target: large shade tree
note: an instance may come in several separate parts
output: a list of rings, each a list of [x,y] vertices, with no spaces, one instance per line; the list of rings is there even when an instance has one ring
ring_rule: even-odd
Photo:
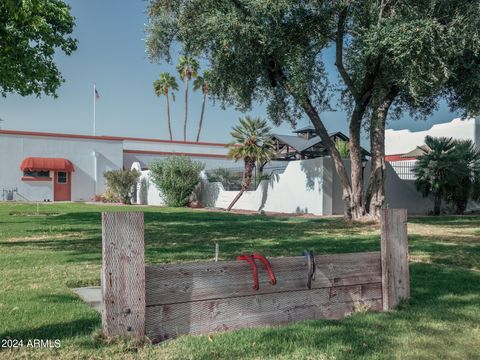
[[[383,186],[385,177],[384,138],[385,125],[389,112],[399,116],[404,110],[419,116],[426,116],[434,110],[441,98],[446,99],[452,108],[473,111],[479,110],[480,82],[474,80],[480,78],[479,3],[456,0],[407,0],[403,1],[371,0],[318,1],[282,0],[275,1],[255,0],[170,0],[151,0],[149,7],[150,22],[147,28],[147,50],[152,60],[169,59],[173,42],[180,42],[184,51],[202,56],[208,61],[211,72],[209,95],[227,105],[233,105],[242,110],[248,110],[256,100],[267,102],[269,118],[276,124],[286,120],[293,124],[304,115],[308,117],[330,153],[343,188],[343,196],[347,217],[360,218],[366,215],[377,217],[384,202]],[[323,111],[330,108],[329,100],[334,92],[341,100],[340,105],[348,110],[350,146],[351,174],[347,172],[345,165],[322,120]],[[372,167],[366,190],[363,186],[360,142],[362,126],[367,129],[371,140]],[[334,61],[340,80],[339,86],[329,86],[325,70],[327,61]],[[328,59],[330,48],[334,50],[332,59]]]
[[[68,56],[77,48],[76,40],[71,36],[75,23],[70,13],[70,6],[63,1],[57,0],[2,0],[0,4],[0,95],[5,96],[9,93],[17,93],[23,96],[32,95],[39,96],[43,94],[56,96],[56,91],[64,80],[54,61],[56,52],[62,52]]]
[[[155,93],[158,97],[165,96],[166,101],[167,117],[169,134],[170,140],[173,140],[170,111],[169,92],[171,92],[173,101],[175,101],[175,95],[174,91],[178,91],[178,85],[175,77],[168,73],[165,72],[160,74],[159,78],[153,82],[153,85]]]

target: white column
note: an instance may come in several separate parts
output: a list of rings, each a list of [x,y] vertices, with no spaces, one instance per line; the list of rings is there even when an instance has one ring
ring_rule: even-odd
[[[98,159],[99,153],[95,151],[93,151],[94,163],[94,196],[97,195],[98,188],[97,183],[98,185]]]

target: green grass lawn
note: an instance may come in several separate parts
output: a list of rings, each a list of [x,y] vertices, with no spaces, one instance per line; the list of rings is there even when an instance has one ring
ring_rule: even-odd
[[[414,217],[409,220],[410,264],[412,299],[395,311],[387,313],[358,313],[340,321],[310,321],[279,327],[238,331],[207,336],[185,336],[157,346],[122,340],[107,342],[100,336],[101,316],[86,305],[72,292],[71,288],[86,285],[98,285],[101,262],[101,234],[100,211],[145,210],[146,259],[148,263],[188,261],[213,258],[215,241],[220,244],[220,258],[231,259],[242,252],[261,251],[267,256],[297,255],[306,248],[322,253],[354,252],[379,250],[378,226],[368,224],[350,224],[336,218],[273,217],[216,213],[196,210],[85,205],[81,204],[42,204],[39,211],[50,216],[30,216],[37,206],[26,204],[0,204],[0,339],[61,339],[61,349],[42,349],[0,350],[0,358],[63,358],[108,359],[112,358],[193,359],[221,359],[230,358],[263,359],[476,359],[480,359],[480,216],[450,217]]]

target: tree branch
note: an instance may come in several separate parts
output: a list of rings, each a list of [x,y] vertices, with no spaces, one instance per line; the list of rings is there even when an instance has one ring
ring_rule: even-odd
[[[279,85],[291,96],[298,102],[310,119],[312,124],[318,133],[324,145],[327,149],[332,159],[343,188],[343,198],[346,203],[347,213],[347,217],[351,217],[351,211],[349,207],[349,201],[351,197],[351,184],[341,156],[333,141],[330,137],[317,111],[308,96],[301,99],[298,99],[293,92],[286,76],[282,71],[280,66],[273,60],[271,60],[270,73],[270,77]]]
[[[335,39],[336,47],[336,55],[335,64],[341,76],[347,87],[352,94],[356,102],[361,102],[361,97],[356,89],[352,80],[344,66],[343,61],[343,44],[344,40],[345,24],[348,13],[348,8],[346,7],[342,9],[339,15],[337,27],[336,40]]]

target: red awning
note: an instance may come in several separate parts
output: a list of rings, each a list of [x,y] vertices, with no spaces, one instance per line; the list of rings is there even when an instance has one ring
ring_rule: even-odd
[[[73,164],[69,160],[62,158],[50,158],[34,157],[30,157],[24,159],[21,164],[20,169],[23,171],[27,170],[32,171],[60,171],[73,172],[74,168]]]

